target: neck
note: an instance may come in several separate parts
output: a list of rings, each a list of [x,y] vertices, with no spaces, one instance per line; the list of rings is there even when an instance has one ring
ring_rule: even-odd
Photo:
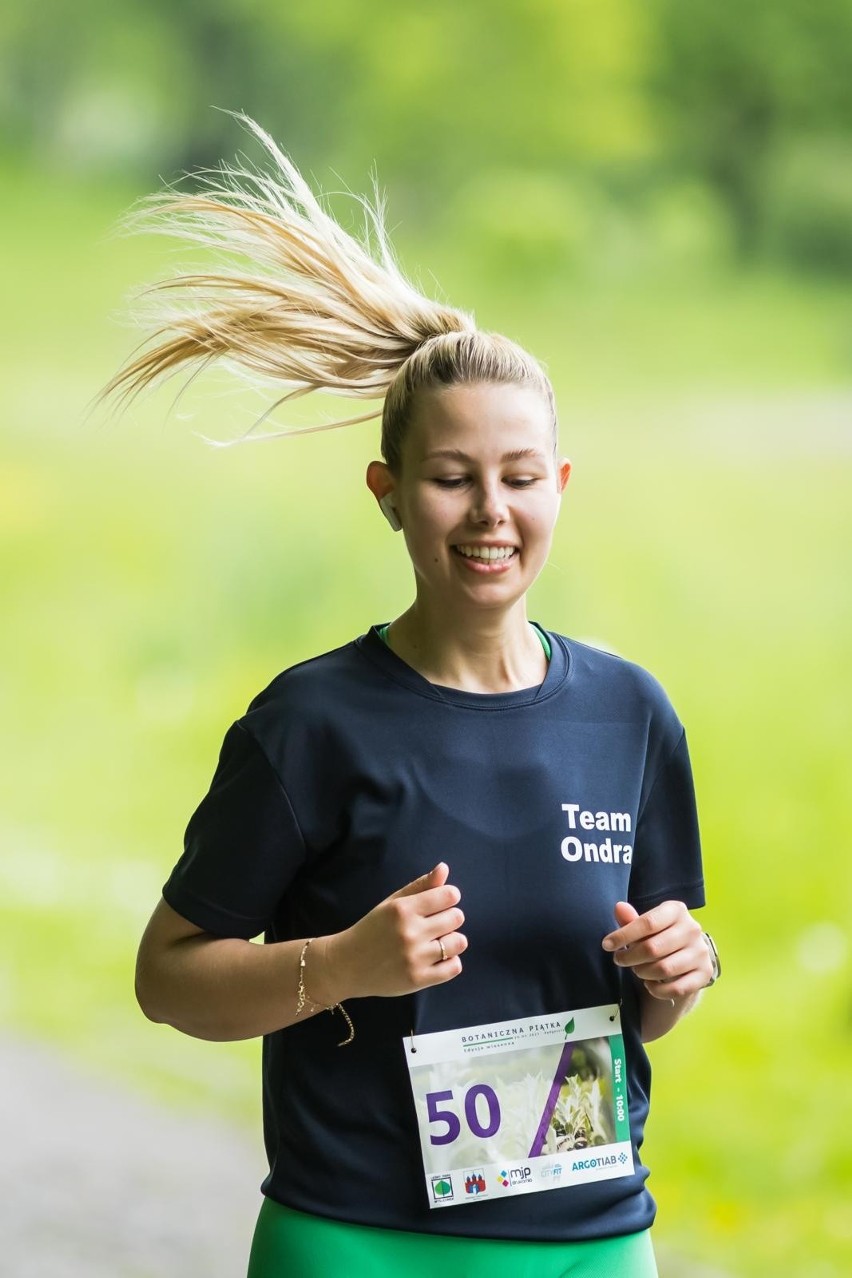
[[[431,608],[420,598],[390,626],[387,639],[392,650],[429,682],[466,691],[486,693],[513,691],[538,685],[546,677],[547,661],[540,640],[527,618],[524,599],[507,612],[478,612],[473,615],[456,616]]]

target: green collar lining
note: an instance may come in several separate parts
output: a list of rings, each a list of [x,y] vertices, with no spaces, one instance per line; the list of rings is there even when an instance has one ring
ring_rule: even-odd
[[[552,654],[552,646],[548,636],[544,630],[536,623],[530,623],[533,627],[540,641],[547,660],[550,661]],[[376,628],[379,638],[388,646],[388,634],[390,622]]]

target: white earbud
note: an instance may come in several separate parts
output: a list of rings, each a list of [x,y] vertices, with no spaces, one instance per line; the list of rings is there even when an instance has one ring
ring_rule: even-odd
[[[396,532],[401,531],[402,526],[398,516],[396,508],[391,495],[389,493],[379,499],[380,507],[392,530]]]

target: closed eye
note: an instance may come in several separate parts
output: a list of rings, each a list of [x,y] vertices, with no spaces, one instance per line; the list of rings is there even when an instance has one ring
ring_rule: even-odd
[[[437,476],[432,479],[433,484],[445,489],[459,489],[472,481],[466,476]],[[506,476],[503,481],[508,486],[515,489],[522,489],[530,487],[541,480],[541,476]]]

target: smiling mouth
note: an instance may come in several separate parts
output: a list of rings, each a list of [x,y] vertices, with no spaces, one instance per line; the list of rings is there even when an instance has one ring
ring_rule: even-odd
[[[452,549],[463,558],[488,562],[499,561],[504,562],[509,560],[517,554],[517,548],[513,546],[491,546],[457,545]]]

